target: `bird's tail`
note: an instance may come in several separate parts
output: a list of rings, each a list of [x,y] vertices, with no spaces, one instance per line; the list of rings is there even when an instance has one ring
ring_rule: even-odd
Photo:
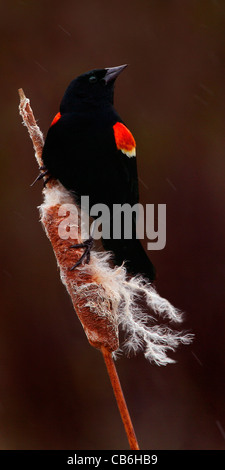
[[[134,275],[141,274],[152,282],[155,278],[156,273],[154,267],[152,263],[148,257],[139,239],[114,239],[103,239],[102,242],[105,249],[109,251],[113,252],[113,260],[116,265],[121,265],[124,261],[128,272],[129,273]]]

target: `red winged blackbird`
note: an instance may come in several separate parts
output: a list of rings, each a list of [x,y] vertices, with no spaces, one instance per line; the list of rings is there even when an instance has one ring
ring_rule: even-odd
[[[77,204],[80,204],[81,195],[89,196],[90,207],[97,203],[106,204],[111,212],[110,239],[102,238],[104,249],[112,251],[115,264],[120,266],[124,261],[129,273],[136,274],[141,273],[150,280],[154,279],[155,271],[140,242],[136,237],[136,218],[133,214],[133,232],[132,239],[125,239],[123,231],[120,239],[113,239],[113,217],[112,212],[113,204],[123,204],[127,203],[132,206],[138,202],[138,182],[136,160],[136,146],[135,141],[131,133],[127,128],[113,106],[115,78],[125,69],[126,65],[117,67],[96,69],[81,75],[72,81],[66,90],[60,106],[60,111],[54,118],[48,131],[43,150],[43,162],[50,175],[59,180],[74,196]]]

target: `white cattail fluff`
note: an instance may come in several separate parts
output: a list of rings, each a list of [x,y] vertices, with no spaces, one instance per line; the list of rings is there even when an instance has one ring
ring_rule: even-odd
[[[124,267],[110,268],[108,262],[110,254],[96,253],[92,254],[92,263],[93,269],[96,263],[98,267],[99,276],[106,292],[111,296],[113,304],[117,305],[118,324],[124,330],[126,338],[124,344],[120,349],[114,353],[114,359],[122,349],[128,354],[137,352],[143,349],[146,359],[158,365],[164,365],[176,362],[167,355],[168,350],[174,351],[181,344],[188,344],[192,342],[193,338],[192,334],[181,331],[174,330],[168,326],[157,323],[161,317],[166,318],[171,322],[181,322],[183,318],[183,314],[170,304],[171,303],[159,295],[154,287],[141,276],[128,278]],[[147,309],[143,307],[143,300]]]

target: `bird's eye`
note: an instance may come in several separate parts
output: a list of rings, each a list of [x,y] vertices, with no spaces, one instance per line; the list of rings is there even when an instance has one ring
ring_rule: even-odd
[[[89,82],[92,83],[96,83],[97,81],[97,77],[93,75],[89,77]]]

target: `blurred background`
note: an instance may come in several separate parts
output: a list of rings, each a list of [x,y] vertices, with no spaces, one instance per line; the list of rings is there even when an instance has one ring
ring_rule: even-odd
[[[121,357],[116,363],[141,449],[225,449],[224,378],[224,232],[225,106],[224,66],[225,62],[225,3],[221,0],[116,0],[109,2],[101,0],[8,1],[0,3],[1,43],[1,271],[0,362],[0,449],[127,449],[128,445],[101,354],[90,346],[72,307],[71,302],[60,280],[52,250],[39,221],[38,206],[42,203],[41,184],[29,187],[38,173],[31,142],[18,114],[18,88],[22,87],[29,98],[36,118],[45,135],[67,85],[74,77],[90,69],[130,64],[116,84],[115,106],[137,140],[141,203],[167,204],[167,243],[164,249],[150,254],[158,273],[156,290],[187,314],[184,326],[195,334],[193,345],[181,347],[173,356],[177,364],[160,367],[149,364],[141,354],[131,358]]]

